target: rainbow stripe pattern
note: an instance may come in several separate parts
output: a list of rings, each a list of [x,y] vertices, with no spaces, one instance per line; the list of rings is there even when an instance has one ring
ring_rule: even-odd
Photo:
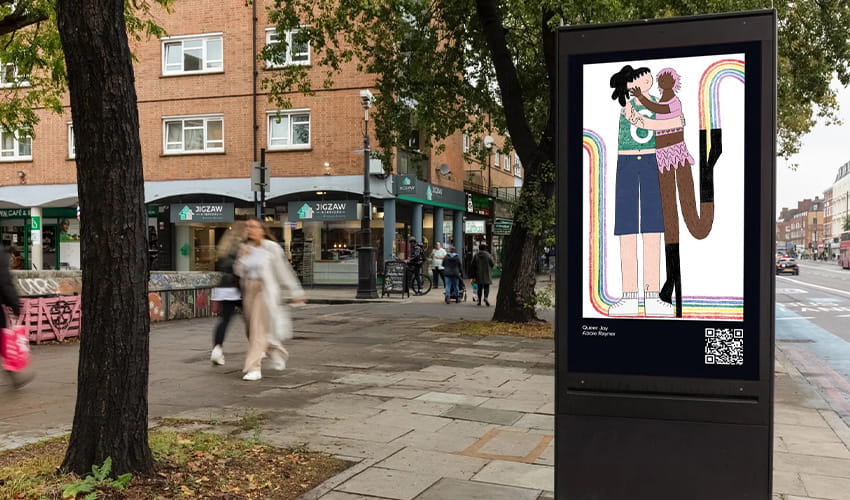
[[[736,59],[723,59],[709,65],[701,77],[699,88],[699,124],[701,130],[720,129],[721,125],[719,106],[719,88],[722,81],[729,78],[745,83],[745,68],[744,61]]]
[[[607,249],[609,242],[607,227],[607,201],[605,195],[607,187],[607,153],[604,140],[595,132],[586,128],[583,133],[583,150],[588,155],[589,163],[588,177],[590,181],[589,191],[590,207],[589,238],[589,294],[592,307],[599,313],[607,316],[609,307],[620,299],[608,293],[607,278],[604,270],[607,260]],[[683,318],[692,319],[743,320],[743,299],[738,297],[683,296]],[[644,308],[641,304],[641,315]]]

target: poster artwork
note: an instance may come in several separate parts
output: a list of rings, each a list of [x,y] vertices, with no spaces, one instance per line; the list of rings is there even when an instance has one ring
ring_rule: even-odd
[[[610,318],[744,321],[744,192],[745,54],[718,55],[584,64],[583,154],[584,158],[583,314],[584,318]]]

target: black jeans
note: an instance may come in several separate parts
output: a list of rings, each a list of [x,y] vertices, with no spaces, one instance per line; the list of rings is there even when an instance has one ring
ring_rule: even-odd
[[[485,284],[477,283],[477,292],[478,302],[481,303],[482,297],[482,292],[485,299],[489,299],[490,284]]]
[[[442,278],[443,285],[445,288],[445,279],[443,276],[443,272],[442,270],[437,268],[433,268],[432,270],[433,276],[433,286],[436,288],[439,284],[440,279]]]
[[[223,345],[227,328],[234,314],[236,307],[242,307],[242,301],[226,300],[225,301],[220,301],[221,312],[220,310],[220,320],[214,332],[214,345]]]

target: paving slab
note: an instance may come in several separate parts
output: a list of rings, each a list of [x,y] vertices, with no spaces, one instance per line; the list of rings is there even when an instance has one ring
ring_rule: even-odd
[[[799,474],[790,472],[778,471],[773,471],[773,493],[789,495],[788,494],[805,496],[807,493]]]
[[[413,427],[399,427],[387,425],[376,426],[368,421],[352,420],[344,420],[324,428],[320,431],[322,435],[327,436],[377,442],[382,443],[388,443],[404,435],[413,430]]]
[[[537,409],[546,404],[542,399],[526,399],[517,397],[515,392],[511,396],[504,398],[500,398],[494,397],[478,406],[486,408],[515,411],[525,413],[535,413]]]
[[[441,415],[449,418],[509,426],[518,421],[523,415],[522,413],[513,411],[495,409],[464,405],[456,405]]]
[[[413,447],[418,449],[436,451],[447,453],[457,453],[463,451],[476,442],[479,438],[448,432],[444,428],[437,432],[432,432],[415,430],[398,438],[390,443],[394,445]]]
[[[488,399],[483,397],[470,396],[462,394],[439,392],[429,392],[415,398],[418,401],[456,405],[476,406],[481,404]]]
[[[521,488],[492,484],[479,483],[448,478],[443,478],[419,495],[415,500],[537,500],[540,494],[540,490]]]
[[[842,477],[834,477],[809,474],[800,474],[803,484],[808,495],[817,498],[828,500],[850,500],[850,478]]]
[[[432,432],[436,432],[443,428],[452,422],[452,419],[427,415],[412,414],[405,412],[401,412],[390,410],[386,410],[368,420],[368,424],[377,427],[386,426],[395,427],[410,428],[414,430],[419,430]]]
[[[473,481],[477,481],[534,489],[541,491],[554,491],[554,471],[553,467],[494,460],[473,477]]]
[[[421,472],[417,473],[372,467],[339,486],[336,491],[344,492],[397,500],[411,500],[438,481],[440,477],[436,475]]]
[[[413,399],[425,393],[426,391],[419,389],[407,389],[391,387],[374,387],[356,391],[352,394],[371,396],[382,398],[392,398]]]
[[[452,404],[428,402],[419,400],[396,399],[392,399],[376,406],[376,410],[387,410],[403,412],[407,412],[415,414],[438,416],[452,408]]]
[[[321,497],[320,496],[320,500],[373,500],[377,497],[368,497],[360,495],[353,494],[336,491],[333,491]]]
[[[489,461],[484,459],[407,447],[377,464],[378,467],[411,472],[428,471],[429,474],[435,474],[442,477],[461,479],[469,479],[483,468]]]
[[[536,429],[554,432],[554,417],[549,415],[536,414],[532,413],[527,413],[521,417],[518,421],[513,424],[513,426],[525,428]]]

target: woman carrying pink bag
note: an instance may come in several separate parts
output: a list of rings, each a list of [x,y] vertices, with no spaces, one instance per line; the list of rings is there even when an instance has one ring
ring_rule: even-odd
[[[0,264],[0,305],[5,306],[0,308],[0,326],[2,330],[0,337],[0,356],[2,356],[2,368],[11,379],[13,385],[16,389],[22,387],[31,381],[34,373],[25,371],[29,362],[29,339],[24,327],[10,327],[6,313],[6,308],[10,309],[15,316],[19,316],[21,311],[20,299],[12,281],[9,266]],[[0,263],[9,262],[8,254],[0,247]]]

